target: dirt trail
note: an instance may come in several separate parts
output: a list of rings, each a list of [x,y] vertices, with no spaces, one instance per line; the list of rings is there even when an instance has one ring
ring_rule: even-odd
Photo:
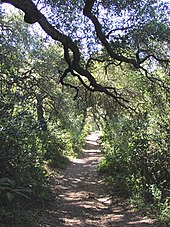
[[[78,227],[120,227],[118,226],[130,227],[128,226],[135,227],[156,226],[153,220],[141,217],[136,213],[129,210],[125,203],[121,204],[121,199],[111,197],[109,188],[99,178],[97,174],[97,166],[101,158],[101,154],[98,143],[97,145],[98,133],[96,132],[88,136],[86,141],[86,145],[83,154],[81,158],[73,159],[71,163],[66,170],[62,171],[60,175],[56,177],[54,189],[57,195],[55,200],[51,205],[50,209],[46,210],[46,213],[42,212],[41,227],[72,227],[70,226]]]

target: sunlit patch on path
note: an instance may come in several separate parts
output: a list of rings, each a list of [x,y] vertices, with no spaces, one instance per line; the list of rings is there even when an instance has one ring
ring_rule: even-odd
[[[141,226],[143,227],[148,226],[156,226],[154,220],[143,218],[139,216],[126,207],[125,204],[121,204],[121,199],[111,196],[111,192],[110,190],[99,177],[97,173],[97,167],[102,157],[101,156],[100,147],[97,142],[99,137],[99,132],[95,132],[86,137],[86,144],[84,148],[82,157],[73,159],[71,163],[66,170],[63,171],[56,179],[54,189],[56,193],[56,200],[51,204],[51,209],[46,211],[43,218],[43,223],[39,226],[48,227],[63,227],[67,226],[82,227],[99,227],[130,226],[134,227]]]

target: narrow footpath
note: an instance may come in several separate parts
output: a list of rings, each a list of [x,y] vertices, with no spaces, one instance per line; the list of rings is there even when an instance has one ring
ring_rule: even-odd
[[[56,199],[52,203],[50,208],[43,212],[42,212],[40,220],[41,224],[38,226],[45,227],[93,227],[140,227],[150,226],[155,227],[156,225],[153,220],[142,217],[130,209],[122,199],[112,196],[110,190],[99,177],[97,173],[97,167],[102,157],[99,146],[97,142],[98,137],[98,133],[94,132],[86,138],[86,143],[82,157],[73,159],[66,170],[62,171],[56,178],[54,188],[56,195]]]

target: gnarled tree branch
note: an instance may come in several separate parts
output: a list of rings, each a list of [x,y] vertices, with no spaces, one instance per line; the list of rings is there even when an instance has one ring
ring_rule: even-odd
[[[119,55],[117,54],[113,51],[111,46],[109,42],[108,42],[106,37],[102,31],[102,27],[99,21],[95,15],[93,15],[92,10],[93,5],[95,1],[96,0],[86,0],[84,10],[83,12],[85,16],[86,16],[91,20],[94,25],[97,36],[101,42],[102,44],[106,49],[108,53],[112,58],[122,62],[124,62],[132,64],[135,68],[139,68],[140,66],[136,60],[137,59],[128,58],[122,55]]]
[[[60,79],[60,82],[65,85],[76,89],[77,93],[79,92],[76,87],[72,85],[64,83],[64,80],[69,72],[73,75],[78,77],[78,78],[85,88],[91,91],[97,91],[102,92],[110,96],[118,102],[122,107],[129,108],[123,103],[127,103],[127,101],[121,97],[117,96],[117,93],[115,92],[115,88],[111,89],[110,87],[105,87],[98,83],[91,73],[88,71],[88,67],[85,69],[81,66],[80,61],[80,53],[79,48],[75,42],[68,36],[62,33],[49,23],[46,17],[40,12],[35,5],[32,0],[0,0],[3,2],[9,3],[17,8],[22,10],[25,14],[24,18],[25,22],[33,24],[37,22],[48,35],[55,40],[63,44],[64,50],[64,56],[65,60],[68,65],[68,69],[65,72]],[[94,25],[97,36],[108,53],[112,59],[117,61],[121,63],[123,62],[128,63],[132,65],[139,70],[142,67],[139,65],[152,56],[151,55],[142,60],[135,58],[129,58],[124,56],[120,54],[120,55],[114,52],[111,46],[103,32],[102,27],[97,17],[93,15],[92,10],[95,0],[85,0],[84,12],[83,10],[84,15],[88,17]],[[90,85],[86,84],[82,78],[85,77]],[[71,51],[73,56],[74,57],[70,58],[69,51]]]

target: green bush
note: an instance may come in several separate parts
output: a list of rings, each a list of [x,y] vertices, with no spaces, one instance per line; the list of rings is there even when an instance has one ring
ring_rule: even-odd
[[[37,125],[34,119],[30,113],[22,113],[20,114],[2,121],[2,128],[0,136],[0,147],[1,145],[0,154],[1,166],[0,177],[6,177],[14,179],[18,183],[24,186],[30,185],[33,187],[38,184],[41,185],[46,182],[44,181],[46,173],[43,167],[42,153],[41,155],[42,150],[39,149],[40,142],[38,136],[38,130],[36,129]],[[22,117],[22,122],[21,119],[21,115]]]
[[[65,149],[66,151],[66,142],[64,142],[62,138],[59,137],[59,135],[51,134],[53,133],[48,131],[46,132],[42,132],[41,136],[42,138],[42,145],[44,152],[43,160],[47,161],[47,162],[50,167],[57,168],[64,168],[69,161],[67,157],[64,154]]]
[[[162,199],[166,198],[169,194],[169,189],[170,185],[169,178],[169,165],[170,161],[169,148],[170,144],[169,137],[169,126],[167,122],[163,120],[156,120],[146,115],[141,118],[132,119],[115,119],[117,121],[106,124],[105,132],[103,138],[105,142],[106,146],[104,153],[105,159],[100,163],[99,170],[100,172],[105,174],[110,179],[111,177],[113,185],[116,187],[125,189],[126,192],[131,194],[140,192],[145,199],[152,202],[154,199],[150,189],[151,185],[155,185],[162,193]]]

